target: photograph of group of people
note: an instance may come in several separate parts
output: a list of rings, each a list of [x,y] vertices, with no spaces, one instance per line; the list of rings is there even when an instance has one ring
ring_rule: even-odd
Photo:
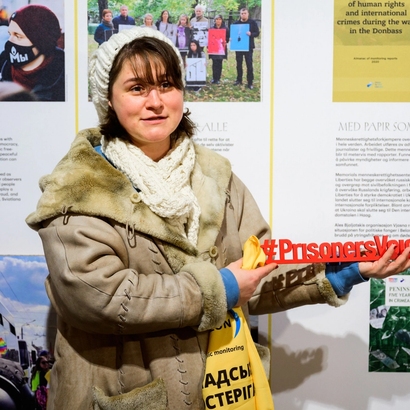
[[[186,85],[186,101],[240,102],[261,101],[261,34],[260,23],[261,5],[250,8],[239,2],[232,11],[214,2],[208,4],[181,2],[179,10],[172,9],[162,2],[157,4],[147,4],[143,7],[131,4],[122,4],[118,7],[112,7],[107,0],[101,9],[101,1],[88,0],[88,14],[89,56],[114,34],[134,26],[147,27],[164,33],[179,50],[185,65]]]
[[[65,101],[65,69],[64,32],[62,28],[64,6],[62,1],[43,2],[51,5],[40,4],[40,1],[35,4],[25,1],[12,2],[9,7],[7,2],[0,2],[0,101]]]

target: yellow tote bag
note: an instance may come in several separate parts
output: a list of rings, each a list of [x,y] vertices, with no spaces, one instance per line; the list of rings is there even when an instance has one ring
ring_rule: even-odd
[[[223,325],[210,333],[205,375],[203,383],[203,396],[206,409],[241,410],[275,410],[268,380],[241,308],[239,307],[229,311]],[[244,245],[243,269],[250,269],[264,265],[266,258],[259,245],[259,241],[255,236],[251,236]]]

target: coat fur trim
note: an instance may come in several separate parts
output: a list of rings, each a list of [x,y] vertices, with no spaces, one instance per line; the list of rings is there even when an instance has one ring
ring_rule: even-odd
[[[307,285],[312,284],[316,284],[320,293],[324,299],[327,304],[334,307],[339,307],[345,304],[348,300],[349,294],[339,297],[336,294],[330,282],[325,275],[325,264],[317,264],[316,268],[319,272],[314,278],[310,280],[305,283]]]
[[[156,215],[144,204],[126,176],[116,169],[111,164],[95,151],[94,147],[100,144],[101,136],[98,128],[80,131],[67,154],[63,157],[51,174],[41,178],[40,187],[43,193],[34,212],[27,217],[26,222],[33,229],[38,230],[46,220],[69,213],[93,216],[110,219],[126,226],[130,229],[148,235],[174,247],[181,249],[188,255],[195,257],[203,250],[208,250],[214,243],[223,221],[226,198],[226,191],[231,175],[231,167],[229,161],[213,151],[195,144],[196,162],[191,178],[193,189],[201,208],[201,215],[197,249],[187,240],[183,231],[172,225],[165,223],[163,219]],[[178,269],[191,260],[183,258],[183,260],[174,260],[173,269]],[[179,253],[177,259],[181,259]]]

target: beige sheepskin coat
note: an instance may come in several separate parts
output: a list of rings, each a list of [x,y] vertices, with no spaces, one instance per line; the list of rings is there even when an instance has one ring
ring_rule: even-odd
[[[270,236],[270,231],[249,191],[232,172],[228,161],[216,153],[195,144],[196,162],[191,180],[192,188],[202,208],[197,248],[188,242],[181,228],[167,222],[150,211],[126,177],[93,149],[102,139],[98,129],[88,129],[79,133],[67,154],[50,174],[41,179],[40,186],[43,192],[35,212],[28,216],[27,222],[41,237],[49,270],[46,289],[58,319],[54,353],[56,362],[52,370],[48,404],[48,410],[129,409],[137,408],[161,410],[204,409],[201,393],[209,331],[223,323],[227,309],[225,291],[219,269],[242,257],[242,247],[249,235],[255,235],[262,241]],[[306,304],[325,303],[335,306],[343,304],[345,299],[337,298],[320,265],[283,265],[261,282],[249,303],[243,307],[246,314],[262,314],[280,311]]]

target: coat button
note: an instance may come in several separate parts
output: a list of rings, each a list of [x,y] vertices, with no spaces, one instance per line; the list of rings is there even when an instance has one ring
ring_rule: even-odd
[[[131,202],[135,204],[141,202],[141,198],[139,193],[133,193],[130,198]]]
[[[212,246],[209,250],[209,254],[212,258],[216,258],[218,255],[218,248],[216,246]]]

